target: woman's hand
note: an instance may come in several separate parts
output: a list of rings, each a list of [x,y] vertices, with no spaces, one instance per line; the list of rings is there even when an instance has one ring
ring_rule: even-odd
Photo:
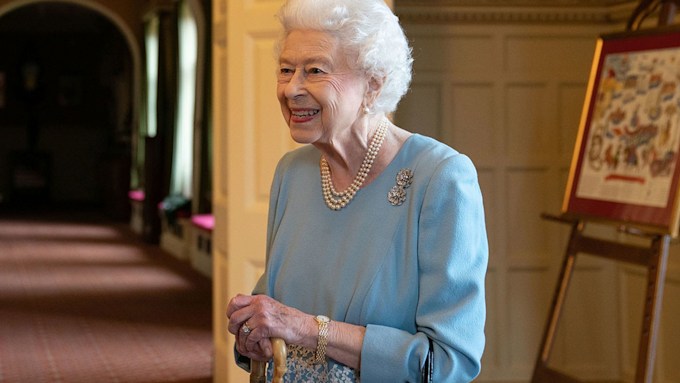
[[[296,344],[311,348],[316,347],[316,333],[317,326],[312,316],[285,305],[265,295],[248,296],[239,294],[231,299],[227,307],[227,317],[229,318],[228,331],[236,336],[236,348],[239,353],[252,359],[264,361],[269,360],[272,356],[272,349],[270,338],[275,337],[281,338],[288,344]]]

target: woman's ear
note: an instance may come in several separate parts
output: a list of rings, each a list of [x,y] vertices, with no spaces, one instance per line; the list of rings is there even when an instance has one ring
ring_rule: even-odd
[[[368,84],[365,96],[364,106],[372,109],[373,106],[382,89],[384,82],[384,78],[372,77],[368,79]]]

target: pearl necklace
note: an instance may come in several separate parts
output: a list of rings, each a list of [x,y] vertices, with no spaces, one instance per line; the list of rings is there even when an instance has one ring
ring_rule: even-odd
[[[380,149],[386,135],[388,124],[387,119],[383,119],[373,137],[361,166],[353,181],[348,188],[341,192],[336,191],[333,185],[329,166],[327,161],[324,156],[321,157],[320,164],[322,191],[325,203],[331,209],[335,211],[342,209],[349,204],[363,184],[371,169],[374,161]]]

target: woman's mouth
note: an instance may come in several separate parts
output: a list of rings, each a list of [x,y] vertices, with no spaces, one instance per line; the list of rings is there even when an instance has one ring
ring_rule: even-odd
[[[319,113],[319,109],[306,109],[302,110],[291,110],[291,120],[294,122],[305,122],[310,120]]]

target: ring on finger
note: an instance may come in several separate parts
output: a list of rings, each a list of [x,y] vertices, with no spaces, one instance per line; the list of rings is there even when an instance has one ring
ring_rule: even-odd
[[[253,330],[248,326],[247,322],[242,325],[241,330],[244,334],[248,334]]]

